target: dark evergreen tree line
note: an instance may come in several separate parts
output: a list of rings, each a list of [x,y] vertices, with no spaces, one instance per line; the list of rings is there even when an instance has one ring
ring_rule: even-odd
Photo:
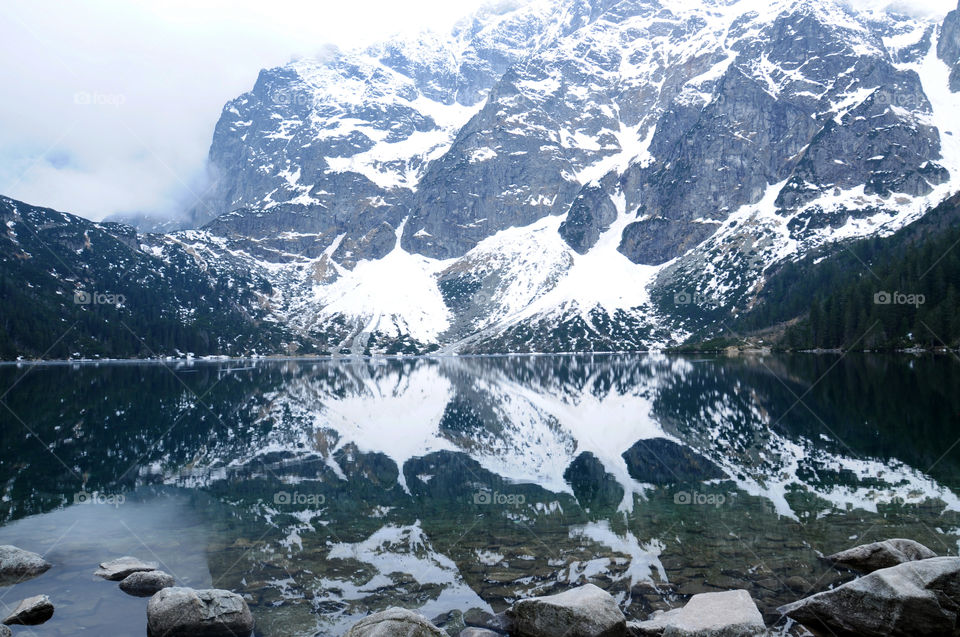
[[[886,238],[873,237],[850,243],[825,256],[821,253],[784,265],[767,279],[759,304],[738,322],[738,330],[755,331],[782,323],[792,322],[785,330],[780,345],[792,349],[890,349],[910,347],[960,346],[960,196],[955,196],[915,223]]]

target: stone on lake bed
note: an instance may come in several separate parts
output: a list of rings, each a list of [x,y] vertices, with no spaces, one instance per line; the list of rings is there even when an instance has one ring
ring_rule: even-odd
[[[151,637],[247,637],[254,630],[254,619],[245,600],[239,594],[219,589],[197,590],[183,587],[163,588],[151,598],[147,605],[147,633]]]
[[[131,595],[143,597],[148,597],[153,595],[162,589],[174,586],[175,580],[170,574],[162,571],[154,570],[156,571],[140,571],[132,573],[122,580],[119,585],[120,589]]]
[[[502,637],[501,633],[496,632],[485,628],[473,627],[467,627],[459,633],[459,637]]]
[[[937,557],[936,553],[925,546],[913,540],[897,538],[858,546],[826,557],[831,562],[836,566],[847,568],[866,574],[880,569],[892,567],[903,563]]]
[[[384,611],[372,614],[356,623],[346,632],[345,637],[447,637],[447,635],[423,616],[408,610],[396,607],[392,607]]]
[[[8,625],[36,625],[44,623],[52,617],[54,613],[54,607],[47,595],[39,595],[22,600],[11,614],[3,620],[3,624]]]
[[[50,568],[51,564],[42,558],[39,554],[10,545],[1,545],[0,550],[0,586],[10,585],[20,580],[36,576],[45,572]]]
[[[6,625],[0,624],[0,637],[12,637],[12,633],[11,631]]]
[[[467,627],[473,627],[486,629],[503,634],[510,633],[510,629],[512,621],[507,617],[506,613],[500,613],[495,615],[481,609],[474,608],[467,611],[463,614],[463,618]]]
[[[506,612],[512,621],[511,635],[518,637],[556,637],[560,635],[567,637],[619,637],[626,634],[626,619],[613,596],[592,583],[554,595],[519,600]]]
[[[111,581],[119,581],[124,579],[131,574],[137,572],[143,572],[156,570],[159,564],[152,562],[144,562],[135,557],[127,556],[101,563],[99,568],[93,574]]]
[[[695,594],[684,607],[658,613],[646,621],[629,623],[629,632],[634,637],[736,637],[762,635],[766,634],[766,628],[762,616],[748,592],[742,589],[722,592]]]

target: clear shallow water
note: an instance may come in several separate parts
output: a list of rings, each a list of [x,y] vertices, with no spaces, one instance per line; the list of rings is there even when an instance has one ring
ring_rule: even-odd
[[[99,561],[126,554],[158,562],[185,586],[229,588],[248,595],[261,635],[339,634],[357,617],[395,604],[420,609],[429,617],[442,616],[455,631],[458,610],[502,610],[514,599],[592,581],[616,594],[627,614],[640,619],[654,609],[680,605],[692,593],[733,588],[748,588],[770,621],[778,605],[845,580],[817,557],[867,541],[902,536],[918,539],[941,554],[956,554],[960,532],[960,421],[960,366],[955,359],[851,355],[713,359],[653,356],[525,357],[461,359],[0,367],[5,409],[0,408],[1,541],[45,554],[56,565],[46,575],[0,590],[0,610],[39,592],[51,595],[58,611],[37,633],[145,635],[145,604],[91,575]]]

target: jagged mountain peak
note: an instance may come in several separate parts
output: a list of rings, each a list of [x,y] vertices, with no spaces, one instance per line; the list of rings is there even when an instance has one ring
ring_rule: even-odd
[[[947,89],[950,63],[952,22],[910,15],[869,2],[793,0],[683,0],[666,4],[653,0],[529,0],[482,10],[446,34],[425,33],[265,71],[252,91],[227,105],[210,152],[221,178],[208,205],[220,217],[188,240],[268,272],[276,290],[272,305],[280,320],[354,351],[400,343],[415,350],[438,345],[463,349],[546,342],[556,336],[573,347],[640,346],[680,339],[687,328],[652,300],[678,285],[709,292],[721,305],[739,303],[760,285],[765,268],[827,242],[894,230],[957,188],[960,160],[951,113],[960,105]],[[403,294],[384,294],[384,281]]]

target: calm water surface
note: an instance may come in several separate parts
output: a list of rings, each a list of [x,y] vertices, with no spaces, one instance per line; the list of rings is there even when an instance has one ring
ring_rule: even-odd
[[[627,615],[640,619],[656,609],[678,606],[694,593],[746,587],[772,622],[778,605],[850,578],[825,566],[818,556],[877,539],[912,536],[942,554],[957,555],[960,519],[960,364],[954,358],[851,355],[720,359],[653,356],[513,357],[506,358],[25,366],[0,366],[0,440],[0,542],[43,553],[55,566],[39,578],[0,588],[0,611],[33,594],[49,593],[57,609],[53,619],[33,631],[39,635],[145,635],[145,602],[91,575],[98,562],[127,554],[158,562],[184,586],[229,588],[246,595],[257,620],[257,635],[339,635],[357,617],[394,605],[419,609],[456,635],[463,610],[501,611],[519,596],[549,594],[589,580],[616,595]]]

